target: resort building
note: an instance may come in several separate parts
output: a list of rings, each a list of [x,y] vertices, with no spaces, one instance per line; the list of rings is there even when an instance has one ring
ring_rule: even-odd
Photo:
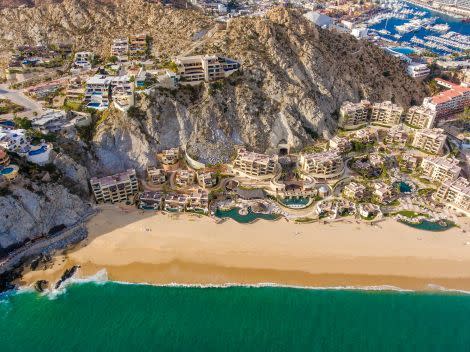
[[[124,201],[138,192],[138,182],[135,170],[133,169],[128,169],[127,171],[117,174],[100,178],[95,177],[90,180],[90,184],[97,202],[110,202],[112,203]]]
[[[360,217],[361,216],[364,218],[371,218],[375,216],[380,213],[380,207],[374,204],[368,203],[364,203],[366,204],[359,204],[358,209]]]
[[[26,136],[26,131],[22,129],[7,129],[0,126],[0,147],[12,152],[25,152],[29,150],[30,146],[30,139]]]
[[[158,168],[154,166],[151,166],[147,167],[147,181],[152,184],[155,185],[160,185],[165,183],[166,181],[166,177],[165,170]]]
[[[217,183],[217,175],[215,172],[202,170],[197,172],[197,181],[199,186],[205,189],[205,188],[209,188],[214,187]]]
[[[409,135],[408,134],[405,130],[402,125],[398,125],[393,127],[388,131],[386,136],[384,140],[384,143],[390,145],[395,145],[400,147],[404,147],[406,144],[408,140]]]
[[[116,57],[118,62],[123,63],[127,62],[129,58],[128,56],[129,48],[129,42],[127,38],[120,38],[118,39],[114,39],[112,44],[111,47],[111,55],[115,57]]]
[[[372,153],[368,155],[368,161],[370,165],[374,168],[382,168],[384,164],[384,158],[378,153]]]
[[[170,148],[172,149],[163,150],[161,154],[162,163],[166,165],[172,165],[177,163],[180,157],[180,149],[178,148]]]
[[[235,72],[240,68],[240,63],[232,59],[220,56],[212,55],[200,55],[198,56],[191,56],[187,57],[179,56],[174,59],[175,63],[177,66],[181,84],[198,84],[202,82],[211,82],[219,80],[229,76]]]
[[[399,159],[399,167],[403,170],[410,172],[414,171],[418,166],[418,159],[413,153],[409,152],[402,153]]]
[[[369,128],[365,128],[357,131],[353,133],[352,140],[364,144],[372,144],[376,142],[378,140],[377,131],[373,129]]]
[[[383,204],[387,204],[392,202],[397,199],[397,195],[395,189],[391,186],[381,181],[378,181],[373,183],[373,196],[379,203]]]
[[[66,112],[62,110],[47,110],[40,116],[34,117],[31,121],[32,127],[46,134],[51,133],[56,133],[60,131],[66,122]]]
[[[387,126],[392,126],[397,125],[400,123],[404,110],[401,106],[396,105],[389,101],[384,101],[386,102],[376,103],[372,104],[371,111],[371,115],[370,120],[372,124],[375,124]]]
[[[110,82],[111,88],[111,94],[114,105],[116,108],[122,111],[128,111],[129,107],[134,106],[134,84],[127,75],[122,75],[124,76],[113,77]]]
[[[470,210],[470,181],[462,177],[461,177],[456,180],[452,181],[445,181],[438,189],[433,195],[434,199],[464,212],[469,216]]]
[[[207,214],[209,210],[209,198],[207,190],[206,190],[199,188],[193,192],[188,198],[188,203],[186,209],[187,211],[200,212]]]
[[[184,194],[181,194],[172,193],[165,195],[164,205],[164,209],[167,211],[174,212],[181,212],[185,210],[188,202],[188,196]]]
[[[83,51],[81,52],[77,52],[75,55],[73,64],[73,68],[75,68],[78,72],[80,71],[84,71],[91,70],[92,66],[92,63],[94,59],[94,54],[91,52]]]
[[[429,67],[425,64],[415,63],[413,63],[407,66],[407,74],[416,79],[424,78],[428,76],[429,75],[431,71]]]
[[[308,174],[313,177],[326,179],[330,178],[334,178],[339,176],[343,173],[344,169],[344,163],[341,155],[334,151],[326,151],[326,152],[307,154],[301,154],[300,157],[299,164],[302,171]]]
[[[110,99],[110,90],[111,78],[105,75],[96,75],[86,80],[85,100],[88,108],[96,109],[101,110],[105,109],[109,107]]]
[[[150,210],[151,209],[155,210],[159,210],[163,208],[164,198],[165,197],[163,192],[157,191],[145,191],[139,195],[139,208],[142,209]]]
[[[343,196],[346,198],[356,201],[360,201],[364,199],[366,195],[367,191],[366,187],[356,182],[352,182],[350,183],[344,187],[343,192]]]
[[[431,128],[434,124],[436,113],[432,110],[423,106],[412,106],[407,112],[404,118],[404,122],[410,126],[416,128],[420,128],[422,129],[427,128]]]
[[[459,177],[461,170],[462,169],[458,166],[459,162],[457,159],[452,159],[444,157],[427,157],[422,160],[421,167],[421,173],[430,180],[434,182],[443,183],[447,181],[453,181]]]
[[[340,115],[339,119],[338,126],[343,129],[355,129],[365,125],[368,123],[370,117],[371,107],[371,103],[363,99],[360,103],[344,102],[340,109]]]
[[[233,161],[233,166],[236,171],[240,172],[248,176],[260,177],[261,176],[273,176],[277,162],[277,158],[273,156],[270,156],[253,152],[248,152],[243,147],[238,150],[237,158]]]
[[[416,132],[413,140],[412,145],[415,148],[430,154],[441,154],[443,150],[446,140],[446,135],[443,129],[433,128],[435,129],[426,129],[420,130]]]
[[[191,170],[178,170],[176,173],[175,182],[177,186],[182,187],[188,187],[194,185],[196,176],[195,172]]]
[[[67,86],[66,91],[66,99],[67,101],[78,102],[82,102],[85,97],[85,86],[84,88],[85,83],[80,76],[76,76],[76,77],[71,78]]]
[[[137,35],[133,35],[129,36],[128,49],[129,57],[132,59],[141,59],[145,57],[146,56],[147,48],[147,35],[145,34],[135,34]]]
[[[339,153],[347,153],[352,149],[352,145],[348,139],[343,137],[336,136],[329,140],[329,144],[330,150],[334,150],[338,152]]]
[[[445,118],[447,117],[463,111],[465,107],[470,106],[470,88],[455,84],[438,78],[436,81],[439,85],[446,87],[448,89],[432,97],[425,98],[423,102],[423,106],[432,110],[436,114],[436,118]]]

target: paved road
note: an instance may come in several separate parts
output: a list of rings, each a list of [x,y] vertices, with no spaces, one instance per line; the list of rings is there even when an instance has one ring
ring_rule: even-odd
[[[43,107],[36,101],[24,95],[22,91],[9,89],[7,84],[0,84],[0,98],[4,99],[8,99],[17,104],[25,107],[25,111],[17,114],[19,116],[32,117],[34,112],[38,112],[42,111]],[[14,114],[6,114],[0,116],[3,118],[12,118]]]

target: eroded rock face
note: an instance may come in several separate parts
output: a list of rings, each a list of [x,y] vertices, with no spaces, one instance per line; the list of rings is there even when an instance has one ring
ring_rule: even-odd
[[[244,144],[257,151],[268,152],[275,150],[279,142],[287,142],[294,149],[300,150],[318,137],[328,138],[335,132],[339,109],[344,100],[357,101],[364,99],[375,101],[391,100],[404,106],[420,103],[425,94],[424,86],[406,75],[402,63],[371,44],[357,40],[350,36],[317,28],[299,14],[279,8],[271,11],[266,18],[238,18],[230,21],[227,30],[217,32],[201,43],[196,52],[204,53],[221,52],[242,62],[242,71],[217,84],[206,84],[192,88],[181,88],[177,91],[157,90],[141,95],[137,106],[143,113],[137,118],[117,118],[113,116],[99,127],[95,140],[98,155],[105,166],[114,170],[126,165],[139,168],[155,161],[155,151],[180,145],[186,146],[191,155],[206,163],[226,162],[232,153],[234,144]]]
[[[172,8],[141,0],[79,0],[45,1],[36,1],[36,6],[25,8],[7,8],[0,11],[0,52],[7,53],[17,45],[47,43],[53,44],[64,43],[72,43],[77,50],[91,50],[102,55],[110,54],[110,46],[113,38],[139,33],[147,33],[155,38],[154,47],[156,53],[166,52],[170,55],[175,55],[192,43],[192,36],[213,24],[212,20],[195,11]]]
[[[30,184],[25,187],[12,184],[9,186],[10,194],[5,196],[0,196],[0,235],[0,247],[5,248],[17,243],[21,243],[27,239],[32,239],[48,233],[52,228],[62,225],[69,226],[74,224],[78,221],[91,210],[90,205],[76,195],[70,194],[65,187],[55,184]]]

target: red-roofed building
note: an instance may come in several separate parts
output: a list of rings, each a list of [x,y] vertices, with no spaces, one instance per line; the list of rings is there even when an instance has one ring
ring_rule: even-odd
[[[436,118],[448,117],[449,116],[463,111],[465,107],[470,106],[470,88],[455,84],[451,82],[439,78],[435,81],[440,85],[448,89],[432,97],[428,97],[424,99],[423,106],[424,106],[436,112]]]

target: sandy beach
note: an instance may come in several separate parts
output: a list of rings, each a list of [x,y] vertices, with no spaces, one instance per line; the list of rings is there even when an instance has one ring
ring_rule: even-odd
[[[470,244],[470,227],[468,219],[464,219],[460,227],[441,232],[419,231],[390,219],[373,226],[350,219],[344,222],[331,224],[293,224],[283,219],[278,221],[259,221],[253,224],[243,225],[230,220],[219,225],[211,218],[185,214],[174,215],[134,210],[124,211],[108,205],[88,223],[89,238],[64,254],[56,255],[51,268],[44,270],[28,271],[20,282],[27,286],[42,278],[54,282],[60,277],[65,269],[80,264],[79,276],[91,276],[102,269],[106,269],[110,280],[142,283],[165,284],[207,284],[221,285],[231,283],[248,284],[271,283],[283,285],[318,287],[344,286],[348,287],[389,286],[417,290],[434,290],[439,286],[451,289],[470,290]]]

